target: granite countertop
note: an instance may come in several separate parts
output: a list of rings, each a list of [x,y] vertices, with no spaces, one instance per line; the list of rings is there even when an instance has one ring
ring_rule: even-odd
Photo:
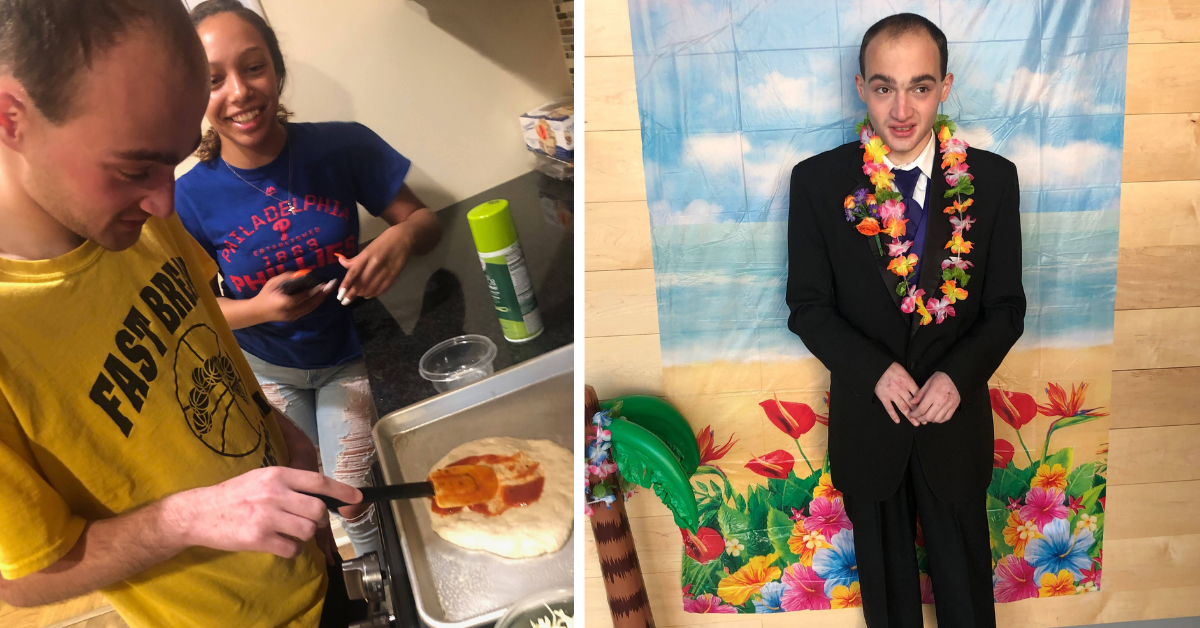
[[[535,170],[436,212],[443,227],[442,241],[428,254],[410,261],[391,288],[377,298],[354,304],[354,316],[379,417],[437,394],[432,385],[418,374],[418,363],[422,355],[438,342],[464,334],[487,335],[498,347],[493,369],[497,371],[574,342],[573,314],[574,259],[573,238],[573,182],[558,181]],[[542,334],[526,343],[513,343],[504,339],[466,218],[468,210],[493,198],[508,200],[545,326]]]

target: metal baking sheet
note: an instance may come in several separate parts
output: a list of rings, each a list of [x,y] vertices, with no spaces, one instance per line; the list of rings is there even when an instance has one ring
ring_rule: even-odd
[[[550,440],[573,452],[573,400],[574,394],[573,345],[569,345],[500,372],[480,382],[442,394],[387,415],[376,424],[373,434],[379,453],[383,475],[388,483],[424,481],[431,467],[452,448],[469,441],[494,436]],[[445,541],[432,530],[426,500],[404,500],[391,502],[418,612],[423,621],[434,628],[467,628],[497,621],[512,603],[535,592],[557,587],[573,588],[573,535],[558,552],[528,559],[508,559],[483,551],[468,550]]]

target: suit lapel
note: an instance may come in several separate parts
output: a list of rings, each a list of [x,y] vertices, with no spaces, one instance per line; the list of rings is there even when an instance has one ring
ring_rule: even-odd
[[[886,238],[880,235],[878,245],[875,237],[866,237],[859,234],[858,237],[862,239],[867,252],[875,264],[885,288],[891,296],[895,306],[895,312],[901,316],[908,318],[900,309],[902,297],[895,292],[902,279],[886,268],[892,259],[886,253]],[[853,151],[850,166],[855,174],[851,178],[852,182],[847,194],[852,194],[859,189],[864,188],[873,193],[874,188],[870,183],[869,179],[862,171],[861,151]],[[853,223],[846,223],[849,228],[854,229]],[[884,249],[880,254],[880,247]]]
[[[922,266],[917,286],[925,292],[923,299],[940,298],[941,263],[950,256],[949,250],[944,248],[954,231],[948,217],[943,210],[950,204],[952,199],[944,199],[945,192],[949,189],[945,179],[945,172],[940,163],[940,152],[935,152],[934,175],[930,183],[930,189],[926,208],[926,232],[924,248],[921,254]],[[919,327],[919,317],[914,316],[912,331],[914,335]]]

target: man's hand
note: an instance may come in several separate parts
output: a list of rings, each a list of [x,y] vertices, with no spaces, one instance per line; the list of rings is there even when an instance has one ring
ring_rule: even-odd
[[[909,373],[898,363],[893,362],[877,382],[874,391],[895,423],[900,424],[900,419],[896,412],[898,410],[915,426],[919,425],[914,419],[910,417],[912,398],[918,391],[918,387]]]
[[[942,423],[949,420],[953,415],[961,401],[959,393],[951,378],[943,372],[934,373],[925,384],[910,401],[913,409],[909,416],[910,420],[914,419],[922,424],[935,423]]]
[[[357,489],[317,473],[275,466],[253,470],[214,486],[190,490],[165,498],[187,546],[198,545],[226,551],[254,551],[267,552],[286,558],[293,558],[299,554],[305,542],[313,537],[319,528],[329,525],[329,515],[323,502],[318,498],[299,494],[303,492],[327,495],[348,503],[360,502],[363,494]]]

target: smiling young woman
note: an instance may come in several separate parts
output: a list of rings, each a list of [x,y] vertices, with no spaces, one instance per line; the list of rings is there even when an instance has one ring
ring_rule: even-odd
[[[293,123],[280,98],[288,73],[276,34],[261,16],[234,0],[210,0],[197,6],[190,14],[207,54],[211,91],[205,116],[210,125],[196,154],[202,162],[177,181],[175,206],[185,226],[219,265],[225,284],[218,300],[270,403],[294,421],[319,447],[325,474],[355,486],[365,486],[374,451],[370,430],[376,417],[365,367],[348,305],[353,299],[375,297],[389,287],[410,257],[426,253],[440,238],[439,222],[404,183],[411,163],[371,130],[356,122]],[[378,539],[370,505],[343,506],[344,526],[359,554],[377,549]],[[360,251],[358,204],[392,226]],[[294,291],[285,282],[308,274],[322,279],[308,290]]]

